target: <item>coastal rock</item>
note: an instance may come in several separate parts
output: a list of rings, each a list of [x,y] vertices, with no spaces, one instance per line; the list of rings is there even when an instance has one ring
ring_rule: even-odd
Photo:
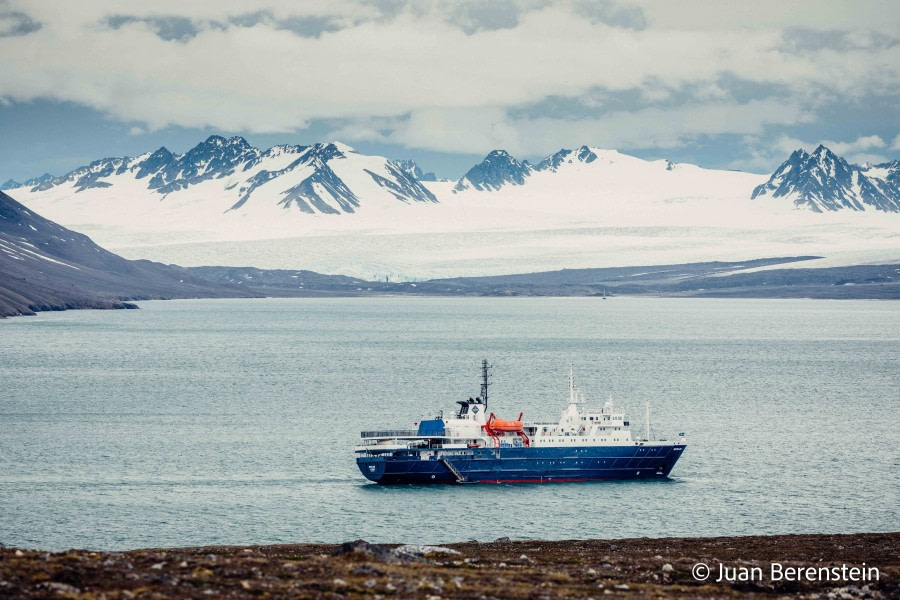
[[[477,569],[470,560],[455,568],[443,562],[378,561],[376,555],[391,556],[395,548],[359,540],[342,545],[295,544],[252,547],[253,552],[242,552],[244,547],[203,547],[111,553],[74,550],[44,555],[12,548],[0,549],[0,596],[12,598],[56,597],[113,598],[214,597],[218,598],[373,597],[382,593],[405,598],[445,597],[548,598],[585,597],[588,589],[618,597],[677,598],[734,598],[753,593],[788,598],[876,598],[896,596],[896,581],[900,573],[900,533],[871,533],[865,534],[764,536],[667,539],[661,553],[659,539],[616,540],[615,570],[589,569],[598,565],[608,551],[608,540],[557,541],[516,541],[501,549],[491,545],[463,543],[437,547],[464,553],[485,566]],[[762,566],[788,558],[798,567],[821,566],[834,562],[878,567],[881,579],[848,584],[831,581],[785,582],[763,587],[735,587],[732,583],[709,581],[701,585],[690,576],[690,567],[702,558],[712,564],[742,562]],[[541,556],[540,562],[527,564],[510,562],[510,556]],[[663,556],[663,565],[674,565],[671,575],[661,576],[655,555]],[[498,572],[499,562],[508,563],[508,568]]]
[[[408,544],[393,549],[392,551],[396,556],[401,557],[405,555],[413,557],[425,557],[436,554],[453,555],[460,555],[459,551],[450,548],[439,546],[417,545]]]

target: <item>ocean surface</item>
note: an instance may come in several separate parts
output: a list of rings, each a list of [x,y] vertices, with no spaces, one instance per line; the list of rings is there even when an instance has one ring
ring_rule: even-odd
[[[442,543],[465,540],[603,538],[900,530],[900,303],[861,301],[652,299],[492,299],[368,298],[334,299],[196,300],[140,303],[140,311],[73,311],[0,321],[0,543],[18,547],[119,549],[187,545],[368,541]],[[641,427],[645,400],[651,402],[656,435],[686,434],[688,447],[669,481],[460,486],[382,487],[366,482],[355,466],[353,448],[362,429],[406,427],[478,392],[479,363],[484,357],[494,365],[491,408],[505,418],[556,419],[564,406],[570,364],[589,401],[623,403]]]

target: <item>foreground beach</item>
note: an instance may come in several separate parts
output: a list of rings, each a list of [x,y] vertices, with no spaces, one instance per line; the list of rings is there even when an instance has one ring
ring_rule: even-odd
[[[81,550],[53,552],[0,548],[0,598],[60,597],[83,598],[201,598],[310,597],[315,598],[396,597],[413,598],[524,598],[587,597],[719,598],[723,597],[876,598],[900,597],[900,533],[865,534],[554,541],[519,541],[467,542],[438,547],[424,546],[373,545],[360,541],[339,545],[312,544],[139,550],[124,552],[96,552]]]

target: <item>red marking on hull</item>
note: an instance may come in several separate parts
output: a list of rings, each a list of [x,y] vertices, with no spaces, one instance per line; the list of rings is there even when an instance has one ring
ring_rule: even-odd
[[[541,483],[572,482],[595,481],[605,481],[609,478],[542,478],[540,479],[514,479],[492,480],[479,480],[475,483],[488,483],[492,484],[515,483]]]

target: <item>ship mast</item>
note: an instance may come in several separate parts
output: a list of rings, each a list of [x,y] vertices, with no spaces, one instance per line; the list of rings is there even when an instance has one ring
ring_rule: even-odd
[[[572,366],[570,366],[569,381],[569,404],[572,404],[576,402],[575,394],[574,375],[574,371]]]
[[[481,395],[484,405],[485,414],[487,414],[488,394],[488,388],[490,384],[489,379],[490,375],[489,370],[491,367],[485,358],[482,362],[482,372]]]
[[[650,425],[650,403],[646,401],[645,410],[645,436],[647,441],[651,440],[650,439],[650,434],[651,430]]]

